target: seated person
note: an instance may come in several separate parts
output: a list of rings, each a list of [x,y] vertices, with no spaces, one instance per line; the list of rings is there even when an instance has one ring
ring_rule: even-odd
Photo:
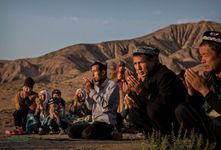
[[[128,69],[126,70],[125,77],[127,83],[130,91],[128,95],[135,101],[129,113],[129,118],[136,128],[138,132],[143,132],[147,134],[151,133],[154,130],[159,130],[163,134],[171,134],[172,129],[176,132],[178,131],[179,127],[175,114],[175,108],[181,103],[185,101],[186,92],[186,88],[182,82],[175,73],[170,70],[164,65],[161,64],[159,60],[159,49],[149,45],[139,45],[133,52],[132,60],[134,68],[136,72],[136,75]],[[173,129],[172,127],[173,123]]]
[[[58,112],[63,116],[60,117],[64,118],[65,116],[65,101],[61,96],[61,91],[58,89],[54,89],[52,92],[52,98],[56,98],[59,108],[60,106],[59,111],[60,111],[62,112]]]
[[[60,111],[61,107],[59,107],[58,101],[55,96],[54,98],[49,99],[49,119],[47,125],[47,126],[49,130],[49,134],[53,134],[57,132],[58,130],[59,134],[64,134],[65,132],[66,125],[65,122],[62,121],[63,116],[61,115],[64,115],[60,113],[63,111]]]
[[[49,114],[49,105],[50,95],[48,91],[47,90],[43,90],[39,92],[39,97],[36,101],[37,106],[35,112],[34,116],[35,115],[38,118],[40,126],[38,132],[40,133],[38,134],[43,134],[47,131],[44,130],[46,125],[47,125],[48,118]]]
[[[85,91],[80,88],[78,89],[77,89],[75,94],[73,100],[68,109],[68,112],[72,115],[76,115],[78,117],[83,117],[87,115],[91,115],[91,110],[89,110],[87,106],[88,104],[86,100],[85,102],[86,95]]]
[[[119,88],[115,82],[107,78],[107,65],[99,61],[95,61],[91,66],[92,73],[93,77],[93,79],[91,82],[88,78],[83,78],[83,79],[85,83],[85,88],[87,93],[86,100],[89,104],[90,108],[92,108],[92,124],[88,123],[82,124],[76,124],[70,125],[68,132],[69,137],[74,138],[97,139],[112,139],[113,135],[112,134],[116,125],[117,109],[119,102]]]
[[[35,100],[38,95],[38,94],[32,91],[33,87],[35,83],[35,81],[31,78],[29,77],[25,79],[24,84],[21,91],[16,94],[15,101],[15,109],[16,109],[14,113],[13,114],[15,124],[16,128],[20,128],[24,131],[26,131],[26,128],[27,116],[29,112],[34,113],[36,106]]]
[[[202,134],[205,140],[210,139],[208,140],[212,141],[216,140],[217,146],[216,144],[216,149],[221,149],[221,117],[219,116],[214,118],[210,118],[206,115],[212,111],[210,110],[214,110],[221,115],[221,33],[214,31],[208,31],[203,34],[203,39],[199,47],[199,53],[201,57],[201,62],[205,68],[206,75],[207,76],[203,77],[197,72],[192,69],[186,69],[184,76],[185,80],[188,91],[188,98],[186,103],[179,105],[176,109],[176,114],[178,121],[182,124],[184,129],[188,131],[194,129],[196,133]]]

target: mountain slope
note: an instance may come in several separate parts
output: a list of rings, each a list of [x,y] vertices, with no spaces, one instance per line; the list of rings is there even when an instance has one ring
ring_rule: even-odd
[[[192,66],[198,64],[198,55],[197,48],[201,40],[202,34],[207,30],[214,30],[221,31],[221,24],[213,22],[206,21],[202,21],[197,23],[191,23],[175,25],[171,25],[167,27],[145,36],[132,39],[128,40],[104,42],[96,44],[79,44],[71,46],[66,47],[57,51],[36,58],[28,59],[22,59],[11,61],[1,61],[0,64],[1,67],[0,72],[1,77],[0,80],[1,83],[17,80],[23,79],[28,76],[31,76],[38,81],[45,81],[52,82],[55,80],[65,80],[70,79],[79,75],[90,69],[90,65],[94,60],[98,59],[102,61],[113,62],[117,59],[123,58],[124,60],[128,59],[131,55],[132,51],[135,47],[135,43],[140,42],[150,43],[156,46],[161,49],[160,60],[171,69],[176,72],[179,72],[180,69]]]

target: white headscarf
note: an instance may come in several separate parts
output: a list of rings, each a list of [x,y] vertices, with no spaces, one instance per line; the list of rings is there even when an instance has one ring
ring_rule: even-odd
[[[86,91],[82,88],[80,88],[76,90],[75,94],[79,93],[77,92],[82,92],[83,94],[83,99],[85,99],[87,94],[86,95]]]
[[[38,93],[40,94],[44,94],[45,95],[45,99],[43,103],[43,106],[46,111],[47,107],[47,106],[49,102],[50,98],[50,94],[49,94],[48,90],[43,90]]]

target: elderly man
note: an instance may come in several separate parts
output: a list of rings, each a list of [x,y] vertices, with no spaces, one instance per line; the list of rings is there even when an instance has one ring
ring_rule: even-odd
[[[208,31],[203,34],[203,39],[199,47],[199,51],[201,58],[201,62],[205,68],[205,77],[200,76],[198,73],[191,69],[187,69],[184,76],[188,91],[189,97],[188,102],[177,107],[176,111],[176,115],[178,119],[183,125],[185,129],[189,130],[193,129],[197,132],[203,134],[204,138],[209,138],[207,139],[213,140],[214,132],[216,136],[217,144],[221,143],[221,117],[216,117],[211,120],[206,114],[210,112],[213,109],[221,115],[221,33],[214,31]],[[217,149],[220,149],[221,147],[220,145],[217,145]]]
[[[149,133],[154,130],[152,129],[159,130],[164,134],[170,134],[172,129],[172,123],[176,131],[178,124],[175,115],[175,110],[176,106],[184,101],[186,93],[185,87],[180,79],[170,70],[165,66],[160,63],[158,57],[159,53],[159,49],[149,45],[145,45],[137,47],[133,52],[133,65],[137,75],[136,77],[131,71],[127,70],[126,76],[126,80],[131,92],[127,95],[134,100],[134,105],[131,109],[129,116],[136,129],[141,132]]]
[[[100,139],[111,139],[112,137],[112,133],[116,124],[117,106],[118,108],[119,100],[119,89],[117,85],[114,81],[108,79],[107,76],[107,65],[99,61],[96,61],[91,65],[91,69],[93,77],[92,81],[86,78],[82,78],[84,79],[86,92],[87,92],[86,101],[88,101],[89,106],[87,107],[92,109],[92,124],[87,123],[85,124],[74,124],[69,127],[68,135],[73,138]]]

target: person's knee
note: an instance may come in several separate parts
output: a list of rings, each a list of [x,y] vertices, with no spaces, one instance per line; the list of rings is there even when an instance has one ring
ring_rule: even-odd
[[[156,122],[154,121],[159,122],[157,121],[162,120],[166,117],[164,116],[169,114],[168,113],[165,109],[166,108],[163,108],[157,105],[152,105],[152,107],[148,107],[147,110],[148,117],[153,121]]]
[[[83,130],[82,134],[81,132],[81,137],[84,139],[90,139],[91,137],[91,133],[86,130]]]
[[[69,126],[67,130],[67,133],[70,138],[80,138],[81,137],[81,133],[79,131],[78,127],[77,127],[74,125],[70,126]]]
[[[178,120],[179,121],[180,121],[183,115],[186,111],[186,106],[183,104],[181,104],[177,106],[175,110],[175,115]]]
[[[214,128],[214,132],[216,136],[219,140],[221,143],[221,116],[218,117],[214,118],[216,119],[213,119]]]

